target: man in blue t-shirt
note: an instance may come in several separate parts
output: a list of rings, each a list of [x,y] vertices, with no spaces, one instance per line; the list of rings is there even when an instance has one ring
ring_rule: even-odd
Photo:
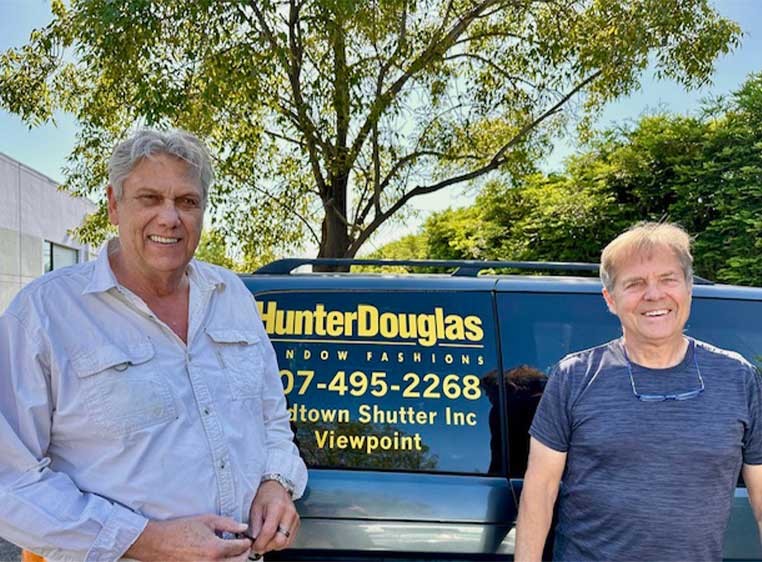
[[[554,554],[555,560],[721,560],[722,542],[738,474],[741,468],[757,523],[762,525],[762,384],[758,370],[739,355],[684,336],[682,332],[691,311],[692,260],[689,235],[678,226],[662,223],[641,223],[621,235],[604,248],[601,259],[603,295],[611,312],[621,319],[623,338],[563,358],[552,372],[530,430],[531,446],[518,517],[515,559],[521,562],[540,560],[557,498],[559,503]]]

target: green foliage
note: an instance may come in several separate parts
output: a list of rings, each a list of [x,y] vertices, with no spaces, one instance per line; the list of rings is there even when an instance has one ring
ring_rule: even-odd
[[[428,255],[425,234],[424,236],[414,235],[409,235],[398,240],[385,245],[377,251],[371,254],[369,257],[380,259],[391,259],[408,260],[425,259]]]
[[[89,244],[94,247],[98,247],[108,238],[116,234],[116,227],[112,225],[109,220],[106,204],[103,202],[96,211],[85,218],[80,226],[72,230],[72,233],[76,235],[83,243]]]
[[[715,58],[739,44],[739,26],[718,16],[707,0],[550,0],[539,2],[496,0],[370,0],[235,0],[150,0],[55,0],[53,22],[32,34],[28,44],[0,55],[0,106],[18,114],[32,126],[49,120],[57,109],[75,114],[80,130],[67,170],[67,189],[79,194],[102,193],[105,182],[105,163],[111,147],[137,125],[185,127],[206,139],[216,156],[219,181],[211,196],[213,225],[237,244],[235,250],[259,259],[271,251],[289,251],[311,238],[322,256],[351,257],[384,222],[404,218],[406,204],[413,198],[454,185],[468,185],[492,174],[507,181],[530,173],[568,117],[562,110],[578,95],[590,116],[605,102],[637,89],[641,72],[654,60],[658,72],[693,87],[708,81]],[[97,236],[96,222],[86,235]]]
[[[251,273],[266,263],[273,261],[277,257],[269,251],[253,253],[245,251],[250,246],[244,245],[244,251],[238,250],[231,245],[223,231],[213,228],[203,230],[194,258],[218,265],[240,273]]]
[[[233,270],[238,269],[235,262],[228,254],[227,246],[224,235],[217,230],[212,229],[203,231],[195,254],[195,258],[209,263],[215,264]]]
[[[762,285],[762,75],[752,75],[733,97],[708,103],[700,117],[658,115],[643,117],[635,126],[598,133],[586,152],[569,159],[562,175],[529,174],[514,186],[499,182],[489,183],[470,207],[433,214],[424,225],[422,234],[406,239],[406,247],[427,248],[418,257],[438,258],[567,261],[597,262],[604,245],[636,221],[665,219],[679,223],[695,236],[694,254],[696,274],[722,282],[746,285]],[[384,246],[378,254],[394,258],[395,245]]]

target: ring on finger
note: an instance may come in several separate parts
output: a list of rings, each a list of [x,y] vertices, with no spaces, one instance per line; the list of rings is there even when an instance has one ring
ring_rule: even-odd
[[[287,538],[291,537],[290,536],[290,531],[286,528],[280,525],[279,524],[276,530],[276,533],[280,533],[282,534]]]

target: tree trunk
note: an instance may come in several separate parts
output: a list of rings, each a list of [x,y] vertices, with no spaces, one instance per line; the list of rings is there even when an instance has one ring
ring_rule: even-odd
[[[321,240],[318,254],[318,258],[336,258],[355,257],[349,254],[351,242],[349,235],[347,220],[347,196],[348,172],[330,178],[329,189],[333,196],[324,203],[325,216],[322,223],[321,234]],[[314,271],[348,271],[349,267],[333,266],[314,266]]]

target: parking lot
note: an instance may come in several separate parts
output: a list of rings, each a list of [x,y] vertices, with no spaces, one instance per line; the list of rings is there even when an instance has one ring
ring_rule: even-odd
[[[15,546],[7,542],[0,539],[0,562],[19,562],[21,558],[20,554],[20,550]]]

